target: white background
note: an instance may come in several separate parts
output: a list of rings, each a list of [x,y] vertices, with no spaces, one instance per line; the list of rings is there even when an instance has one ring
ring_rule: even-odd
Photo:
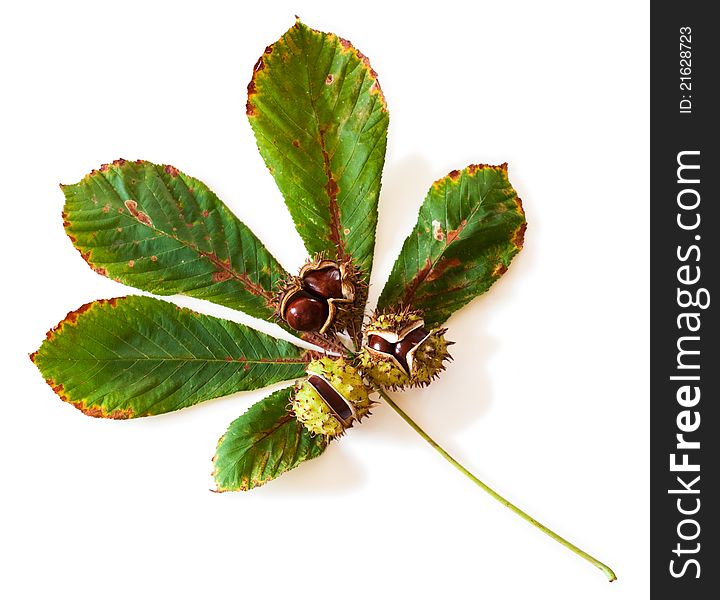
[[[416,2],[402,7],[384,2],[168,3],[125,0],[111,3],[24,3],[0,9],[3,292],[2,355],[0,593],[4,598],[445,598],[636,599],[648,598],[648,7],[646,2]],[[297,270],[305,255],[275,184],[262,163],[244,113],[247,83],[260,52],[292,25],[296,12],[310,26],[347,37],[372,60],[392,113],[382,191],[372,299],[377,297],[431,181],[472,162],[509,163],[511,180],[524,201],[529,224],[525,248],[499,283],[448,321],[456,359],[442,379],[426,390],[404,393],[399,401],[413,417],[473,471],[545,523],[615,568],[620,580],[610,586],[600,572],[502,507],[451,468],[385,405],[322,457],[249,494],[211,494],[211,456],[226,425],[267,392],[242,393],[170,415],[129,422],[92,420],[57,399],[27,358],[51,326],[85,301],[133,292],[90,271],[62,230],[59,182],[72,183],[100,164],[120,157],[170,163],[207,183],[252,228],[287,269]],[[251,322],[236,312],[178,297],[177,302],[220,316]]]

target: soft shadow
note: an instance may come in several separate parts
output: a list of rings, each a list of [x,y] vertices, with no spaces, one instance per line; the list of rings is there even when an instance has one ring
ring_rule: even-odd
[[[441,444],[444,433],[450,436],[469,427],[486,414],[492,404],[492,388],[488,365],[497,346],[496,340],[485,333],[485,319],[474,314],[452,317],[448,322],[448,337],[457,343],[449,349],[455,360],[447,364],[447,370],[427,388],[393,392],[388,393],[417,423],[431,435],[436,436]],[[416,434],[402,422],[399,416],[379,399],[381,404],[373,412],[372,425],[373,433],[403,445],[411,439],[416,439]]]
[[[349,453],[342,448],[342,440],[331,443],[321,456],[306,462],[259,489],[258,492],[269,497],[275,496],[285,498],[289,495],[300,496],[314,496],[320,493],[327,495],[342,495],[347,494],[360,487],[367,478],[366,472],[357,461],[352,458]]]
[[[305,462],[259,489],[258,493],[273,495],[313,495],[321,492],[327,495],[340,495],[352,492],[366,480],[366,474],[362,467],[342,446],[343,440],[331,442],[324,453],[316,458]],[[260,390],[238,392],[174,412],[131,421],[108,421],[108,423],[136,425],[140,430],[148,428],[151,422],[162,426],[156,429],[185,427],[190,435],[198,435],[198,427],[194,426],[193,413],[202,411],[205,422],[205,430],[216,433],[219,438],[231,421],[241,415],[253,405],[277,390],[288,386],[286,381]]]
[[[455,359],[439,379],[427,388],[390,394],[407,413],[429,432],[442,436],[464,430],[487,413],[492,404],[492,377],[488,369],[498,344],[497,339],[488,334],[490,320],[496,312],[494,308],[506,303],[516,294],[516,283],[532,266],[527,248],[515,258],[507,274],[486,293],[472,301],[451,317],[447,323],[449,339],[457,343],[449,349]],[[431,183],[446,173],[431,171],[430,163],[419,154],[413,154],[386,165],[380,201],[375,263],[370,293],[369,306],[374,307],[405,239],[417,220],[417,213]],[[386,406],[379,406],[374,410],[373,432],[402,445],[415,435],[408,427],[398,428],[399,416]],[[532,229],[528,238],[532,239]]]

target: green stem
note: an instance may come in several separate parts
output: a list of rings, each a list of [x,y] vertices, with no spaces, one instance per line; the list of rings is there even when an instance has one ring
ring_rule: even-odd
[[[589,562],[603,572],[611,583],[616,580],[616,576],[610,567],[609,567],[560,536],[550,529],[536,520],[500,495],[470,472],[437,443],[394,402],[382,388],[377,388],[378,392],[391,407],[427,442],[442,456],[457,469],[496,500],[561,544]]]

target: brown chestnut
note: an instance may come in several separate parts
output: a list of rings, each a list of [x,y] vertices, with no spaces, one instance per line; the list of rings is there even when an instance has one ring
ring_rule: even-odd
[[[338,418],[342,422],[345,427],[349,426],[354,416],[350,403],[324,379],[313,374],[308,377],[308,383],[312,386],[325,402],[330,409]]]
[[[329,307],[326,301],[315,297],[305,292],[298,292],[286,303],[284,318],[293,329],[300,331],[309,332],[320,331],[328,319],[329,311]]]
[[[330,266],[322,269],[309,271],[303,275],[303,284],[306,289],[317,296],[328,299],[330,298],[343,299],[342,278],[340,269],[334,266]]]
[[[394,353],[396,357],[408,374],[409,374],[409,368],[407,360],[407,354],[421,342],[429,333],[421,327],[420,327],[410,332],[401,340],[395,344]]]
[[[378,352],[379,352],[391,355],[395,352],[395,344],[389,342],[382,337],[378,335],[372,335],[372,334],[368,336],[368,341],[367,346]]]

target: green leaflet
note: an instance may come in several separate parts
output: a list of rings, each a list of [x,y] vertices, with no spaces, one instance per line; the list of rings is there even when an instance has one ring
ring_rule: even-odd
[[[272,301],[276,284],[288,275],[250,230],[201,182],[168,165],[158,165],[148,162],[118,160],[86,175],[78,184],[61,186],[67,200],[63,214],[67,233],[88,264],[99,273],[131,286],[162,295],[180,293],[215,302],[266,320],[272,320],[274,310]]]
[[[231,423],[227,431],[219,440],[214,462],[214,476],[218,492],[247,490],[260,486],[305,461],[317,457],[325,450],[328,442],[324,436],[312,436],[288,410],[292,388],[285,388],[252,406],[247,412]]]
[[[47,338],[31,358],[54,391],[63,399],[90,416],[123,419],[166,413],[234,392],[259,388],[282,381],[303,376],[310,357],[300,348],[237,323],[200,314],[153,298],[130,296],[92,302],[72,312],[47,334]]]
[[[378,301],[378,308],[383,309],[400,304],[424,311],[426,325],[433,327],[445,322],[451,314],[488,289],[507,269],[512,259],[522,248],[526,224],[522,203],[508,181],[507,166],[471,165],[461,171],[454,171],[432,185],[420,209],[417,224],[406,240]]]
[[[310,254],[321,253],[330,258],[352,257],[367,281],[371,271],[377,219],[377,207],[384,161],[389,115],[377,78],[366,57],[345,40],[333,34],[314,31],[298,21],[279,40],[267,48],[257,63],[248,90],[247,115],[255,134],[259,150],[283,195],[298,230]]]

